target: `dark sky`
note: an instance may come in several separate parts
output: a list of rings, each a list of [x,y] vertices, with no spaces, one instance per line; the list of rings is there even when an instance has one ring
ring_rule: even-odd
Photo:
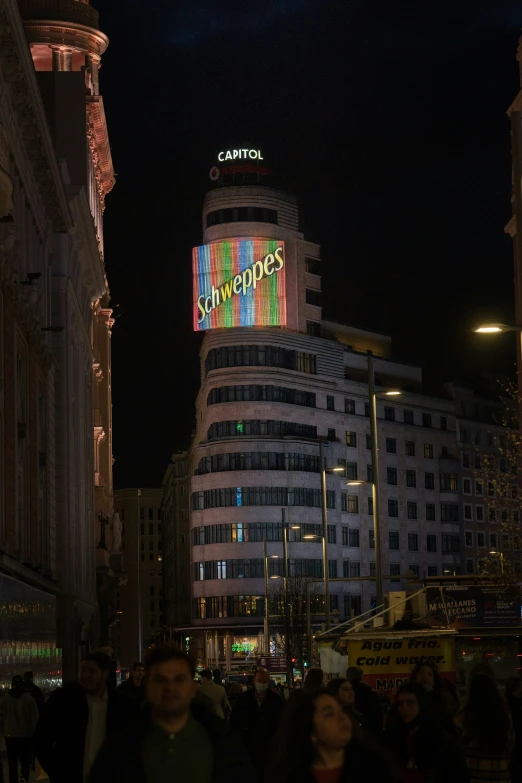
[[[101,79],[117,181],[105,213],[106,261],[116,321],[113,333],[113,376],[115,486],[159,486],[171,453],[189,443],[199,378],[198,351],[201,338],[191,332],[191,247],[201,242],[201,206],[217,150],[247,143],[263,150],[266,163],[281,176],[281,186],[298,196],[305,237],[322,244],[324,316],[391,334],[397,358],[423,363],[427,389],[435,391],[448,379],[475,381],[476,376],[511,372],[515,361],[513,335],[487,339],[469,335],[470,326],[484,318],[508,322],[513,318],[512,251],[504,227],[510,216],[510,136],[506,111],[519,89],[516,50],[522,22],[522,6],[514,0],[471,0],[391,2],[383,0],[170,0],[94,1],[111,44],[103,60]]]

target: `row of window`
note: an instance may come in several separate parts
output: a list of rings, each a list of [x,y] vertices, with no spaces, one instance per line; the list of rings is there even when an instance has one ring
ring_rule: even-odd
[[[315,393],[300,390],[287,387],[283,387],[271,385],[255,385],[237,385],[225,386],[212,389],[208,395],[207,400],[207,405],[230,402],[263,401],[277,402],[298,405],[308,407],[316,407],[316,397]]]
[[[276,210],[260,207],[246,206],[244,207],[223,208],[208,213],[206,219],[207,228],[216,225],[235,222],[261,222],[274,224],[278,224],[278,214]]]
[[[203,457],[198,464],[195,475],[202,475],[215,472],[253,470],[270,470],[293,471],[319,472],[319,456],[294,453],[287,454],[280,452],[233,452]]]
[[[226,437],[243,436],[292,436],[313,439],[317,439],[317,429],[315,426],[292,422],[273,420],[232,420],[213,423],[208,430],[207,436],[208,440]]]
[[[516,524],[519,524],[520,518],[520,514],[518,510],[499,509],[487,506],[487,517],[489,522],[494,523],[498,521],[505,523],[511,521]],[[484,510],[484,506],[480,505],[475,505],[475,520],[481,522],[485,521]],[[464,504],[463,507],[465,520],[473,520],[473,506],[470,504]]]
[[[447,491],[458,492],[458,479],[457,474],[449,473],[439,473],[439,485],[441,491]],[[405,470],[406,486],[412,488],[417,487],[417,471],[412,469]],[[398,469],[395,467],[387,467],[387,484],[396,486],[398,483]],[[426,472],[424,475],[424,488],[432,490],[435,489],[435,474],[432,472]]]
[[[256,578],[265,578],[263,557],[253,559],[235,559],[207,561],[194,563],[194,581],[200,581],[223,579]],[[289,558],[288,563],[288,576],[295,577],[323,578],[323,562],[321,558]],[[278,558],[268,560],[268,577],[284,576],[284,561]],[[337,578],[337,560],[329,560],[329,578]]]
[[[205,363],[206,372],[223,368],[245,366],[267,366],[274,367],[312,374],[317,374],[316,355],[271,345],[237,345],[235,346],[226,346],[212,349],[208,352]]]
[[[192,507],[194,511],[220,507],[259,506],[303,506],[321,508],[321,490],[299,487],[294,488],[284,487],[238,487],[234,488],[227,488],[211,489],[192,493]],[[335,509],[335,492],[327,489],[327,508]]]
[[[488,545],[490,549],[498,549],[500,544],[503,550],[508,550],[512,548],[517,551],[522,548],[522,534],[512,539],[510,535],[506,533],[500,535],[496,533],[490,533],[488,538],[485,532],[479,531],[476,534],[476,544],[477,548],[484,548]],[[469,548],[474,546],[474,535],[473,531],[465,531],[465,546]]]
[[[156,520],[161,522],[162,516],[162,508],[146,508],[140,505],[140,520],[144,521],[147,519],[151,521]],[[119,514],[120,519],[121,523],[125,521],[125,508],[123,507],[119,509],[117,507],[114,512]]]
[[[342,545],[354,548],[360,548],[360,530],[356,528],[342,527]],[[460,538],[458,534],[441,534],[442,552],[460,552]],[[389,550],[400,550],[400,535],[399,531],[389,531],[388,538]],[[419,551],[419,533],[408,532],[408,551]],[[434,534],[427,534],[426,547],[428,552],[437,552],[437,536]],[[368,532],[368,541],[369,548],[374,548],[374,531],[370,529]]]
[[[357,448],[358,444],[358,433],[354,431],[346,431],[345,436],[347,446],[353,448]],[[397,454],[397,438],[387,437],[385,445],[386,453],[393,454]],[[425,459],[434,459],[434,448],[432,444],[425,442],[423,452]],[[405,452],[406,456],[415,456],[415,442],[406,440],[405,443]],[[372,448],[371,435],[366,432],[366,447],[369,451]],[[442,445],[440,457],[445,457],[449,456],[447,447]],[[336,439],[334,430],[329,432],[333,432],[334,436],[330,439]]]
[[[459,505],[456,503],[440,503],[440,522],[459,522]],[[359,497],[342,492],[341,495],[341,510],[350,513],[359,514]],[[406,517],[410,520],[417,520],[419,517],[418,505],[417,501],[406,501]],[[388,499],[388,517],[393,518],[399,518],[399,499]],[[425,517],[426,521],[436,521],[436,507],[435,503],[425,503]],[[373,500],[370,496],[368,499],[368,514],[373,516]]]
[[[148,523],[148,527],[147,529],[145,523],[141,522],[140,525],[140,536],[144,536],[147,530],[149,536],[153,536],[156,534],[160,536],[162,535],[162,525],[160,521],[156,524],[152,523]],[[122,538],[125,534],[125,527],[122,523]]]
[[[282,523],[246,523],[238,522],[204,526],[198,526],[192,530],[192,542],[194,546],[221,543],[282,542]],[[318,524],[304,523],[297,527],[287,529],[288,542],[299,542],[304,540],[313,542],[314,538],[305,539],[304,536],[311,536],[318,537],[322,535],[322,526]],[[336,544],[336,525],[328,525],[328,543]]]
[[[475,479],[474,486],[474,491],[477,496],[482,496],[495,497],[497,493],[495,482],[492,481],[486,482],[480,479]],[[518,488],[514,483],[509,490],[504,483],[502,485],[502,493],[505,494],[507,490],[513,500],[518,497]],[[473,494],[472,489],[472,479],[468,478],[463,478],[463,494]]]
[[[344,404],[345,413],[355,415],[356,413],[356,400],[345,397]],[[391,406],[384,406],[384,420],[393,422],[397,421],[395,408]],[[415,420],[414,411],[410,410],[403,410],[403,422],[408,425],[415,425]],[[426,428],[432,428],[433,424],[432,413],[421,413],[421,420],[422,426]],[[440,429],[444,431],[448,431],[448,419],[444,416],[440,416]],[[369,402],[364,402],[364,415],[369,418],[370,412],[370,406]],[[329,405],[327,402],[327,409],[334,410],[335,401],[333,396],[331,396]]]

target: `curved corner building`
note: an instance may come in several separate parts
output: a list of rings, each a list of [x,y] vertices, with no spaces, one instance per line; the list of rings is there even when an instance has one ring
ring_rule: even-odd
[[[453,433],[441,430],[440,412],[451,430],[451,402],[424,398],[419,405],[420,370],[389,360],[390,338],[322,320],[320,248],[300,234],[297,201],[283,192],[257,185],[233,185],[209,191],[203,207],[203,246],[194,249],[194,328],[206,331],[201,348],[201,386],[196,404],[197,425],[190,455],[192,606],[191,640],[201,662],[229,668],[246,657],[267,652],[263,632],[264,608],[264,546],[266,542],[271,574],[283,574],[282,508],[288,524],[302,527],[289,530],[289,574],[322,579],[322,539],[304,539],[304,535],[321,533],[321,491],[319,467],[319,438],[328,442],[324,453],[328,467],[343,465],[344,472],[327,475],[329,577],[370,576],[373,568],[371,487],[346,487],[346,478],[370,478],[367,360],[368,351],[374,353],[378,384],[400,383],[404,393],[393,409],[379,407],[382,475],[386,476],[387,466],[410,474],[423,454],[426,432],[420,428],[421,410],[432,409],[433,429],[429,439],[435,448]],[[405,543],[419,528],[420,510],[439,490],[426,491],[409,485],[382,488],[381,507],[391,500],[389,520],[383,513],[383,539],[390,531]],[[371,581],[330,583],[330,604],[334,619],[344,620],[369,608],[376,585]],[[383,570],[402,574],[411,569],[441,568],[436,552],[431,560],[422,546],[405,552],[406,544],[394,550],[383,547]],[[383,445],[411,420],[411,434],[405,433],[394,454],[388,454]]]

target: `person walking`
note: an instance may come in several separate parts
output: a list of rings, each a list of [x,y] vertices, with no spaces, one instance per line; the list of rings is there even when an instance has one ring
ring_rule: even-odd
[[[465,757],[469,772],[470,783],[511,783],[510,763],[514,745],[514,737],[508,708],[501,697],[496,684],[490,677],[484,674],[474,676],[470,683],[468,699],[464,710],[462,739],[465,751]]]
[[[79,682],[68,685],[56,690],[47,701],[35,735],[35,753],[42,767],[49,776],[51,783],[85,783],[94,760],[104,742],[115,730],[125,726],[137,711],[135,705],[127,698],[107,686],[111,663],[109,656],[101,651],[93,651],[81,662]]]
[[[230,713],[230,705],[227,699],[225,688],[221,685],[214,682],[212,672],[208,669],[201,671],[201,684],[199,687],[199,692],[207,696],[212,702],[214,711],[219,718],[225,720],[225,711],[227,715]]]
[[[119,685],[117,689],[119,693],[131,699],[139,708],[145,699],[145,686],[144,682],[145,670],[144,666],[142,662],[136,662],[132,668],[132,673],[130,677]]]
[[[154,646],[145,657],[146,685],[146,702],[133,722],[109,738],[98,755],[91,770],[88,783],[164,783],[169,780],[183,783],[227,783],[240,779],[248,780],[253,772],[247,752],[228,724],[221,720],[196,699],[195,662],[189,655],[171,646]]]
[[[28,671],[23,674],[24,686],[24,690],[32,696],[36,703],[39,715],[42,711],[44,706],[44,698],[43,694],[41,690],[34,682],[34,676],[32,671]]]
[[[266,668],[257,668],[254,680],[254,689],[250,689],[238,696],[230,720],[232,727],[236,729],[243,741],[249,753],[259,781],[263,781],[267,763],[273,752],[273,741],[283,713],[285,703],[275,691],[269,689],[270,676]]]
[[[36,702],[32,696],[24,690],[24,682],[22,676],[16,674],[12,679],[12,686],[0,702],[0,726],[1,732],[5,738],[9,772],[9,783],[19,783],[18,769],[20,763],[20,783],[26,783],[29,779],[32,756],[32,740],[38,721],[38,711]]]
[[[468,779],[467,767],[461,750],[455,738],[441,727],[433,718],[424,688],[419,683],[407,682],[398,689],[395,701],[388,715],[384,738],[385,744],[396,765],[396,778],[404,783],[467,783]]]
[[[382,735],[383,725],[383,716],[378,697],[374,690],[368,684],[363,681],[363,670],[357,667],[348,667],[346,677],[351,683],[355,696],[354,706],[357,712],[362,715],[365,729],[377,738]]]
[[[307,691],[312,690],[322,689],[324,687],[323,682],[324,675],[322,669],[317,667],[311,667],[308,671],[305,677],[303,685],[303,690]]]
[[[448,681],[440,677],[436,664],[431,662],[424,662],[416,665],[412,672],[411,681],[419,684],[424,688],[426,695],[426,702],[433,715],[433,719],[440,724],[443,728],[451,733],[456,733],[456,728],[453,720],[459,708],[458,697]]]
[[[312,689],[294,695],[290,700],[276,739],[277,750],[268,779],[271,783],[366,783],[370,782],[391,783],[392,778],[385,760],[376,749],[368,750],[360,736],[357,726],[333,696],[323,690]]]

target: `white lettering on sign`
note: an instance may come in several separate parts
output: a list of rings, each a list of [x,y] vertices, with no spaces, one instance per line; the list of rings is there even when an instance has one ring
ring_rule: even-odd
[[[218,161],[222,162],[230,160],[242,160],[249,159],[262,161],[263,157],[260,150],[250,149],[237,149],[222,151],[218,154]]]

